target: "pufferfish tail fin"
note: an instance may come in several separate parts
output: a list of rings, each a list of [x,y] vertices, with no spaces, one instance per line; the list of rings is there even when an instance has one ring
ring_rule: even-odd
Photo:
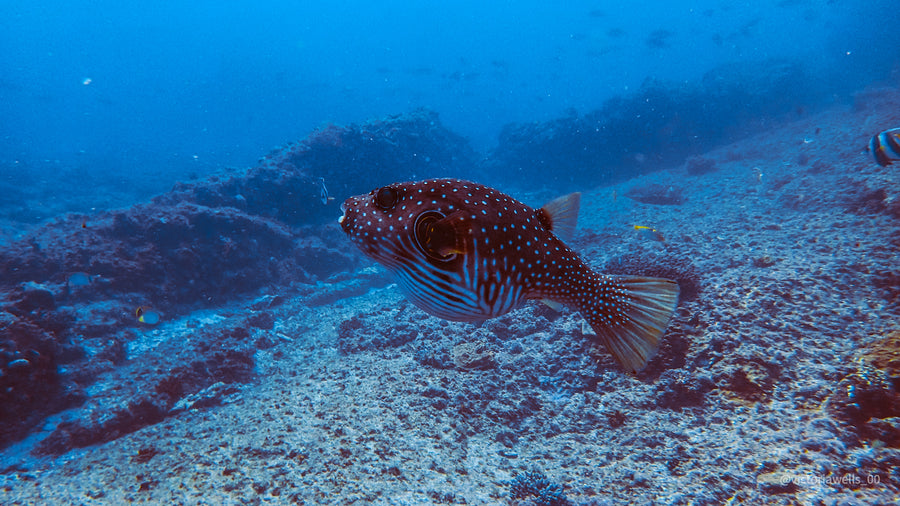
[[[596,334],[596,339],[601,342],[628,372],[635,373],[643,369],[658,350],[661,338],[676,308],[680,288],[676,282],[668,279],[631,276],[617,276],[615,277],[602,277],[599,297],[594,297],[592,308],[582,308],[582,313]]]

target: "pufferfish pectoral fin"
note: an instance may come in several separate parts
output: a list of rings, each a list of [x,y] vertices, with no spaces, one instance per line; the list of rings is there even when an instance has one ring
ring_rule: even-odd
[[[468,242],[466,238],[472,235],[471,225],[465,213],[458,211],[428,224],[424,232],[424,242],[429,251],[441,256],[447,256],[455,254],[466,254]]]
[[[627,371],[635,373],[643,369],[658,350],[661,338],[677,306],[679,288],[677,282],[666,279],[630,276],[621,276],[606,279],[613,283],[616,296],[610,299],[595,299],[592,307],[582,308],[582,313],[596,333],[595,339],[601,342]]]

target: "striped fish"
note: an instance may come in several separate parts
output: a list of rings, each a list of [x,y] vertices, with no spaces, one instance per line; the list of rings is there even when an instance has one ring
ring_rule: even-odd
[[[550,304],[564,304],[579,310],[598,338],[629,373],[641,370],[655,353],[677,303],[679,288],[674,281],[656,278],[604,276],[593,271],[562,240],[573,236],[580,202],[579,192],[559,198],[536,210],[499,191],[471,182],[453,179],[438,179],[392,184],[346,200],[342,205],[341,228],[363,253],[383,265],[396,276],[399,286],[412,303],[430,314],[452,321],[477,322],[503,315],[530,299],[541,299]]]
[[[882,166],[887,166],[891,164],[893,160],[900,160],[900,127],[882,132],[871,139],[869,146],[869,151],[871,151],[877,163]]]

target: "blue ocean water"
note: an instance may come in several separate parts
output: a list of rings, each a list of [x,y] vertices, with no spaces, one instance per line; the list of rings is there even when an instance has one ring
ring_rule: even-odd
[[[865,148],[875,134],[900,126],[900,12],[895,1],[794,0],[665,2],[538,1],[132,2],[98,0],[0,3],[0,503],[537,504],[833,504],[895,501],[900,491],[900,368],[893,359],[900,337],[900,271],[897,264],[900,178]],[[432,177],[475,179],[536,208],[565,193],[569,197],[534,215],[544,248],[559,235],[585,262],[577,270],[666,279],[621,281],[652,304],[660,343],[639,360],[625,363],[600,344],[574,296],[546,307],[532,301],[476,324],[433,317],[467,315],[466,295],[412,304],[389,271],[402,250],[366,251],[372,236],[389,245],[373,210],[393,209],[410,187],[391,183]],[[429,209],[415,217],[413,250],[442,266],[472,253],[463,242],[429,235],[442,210]],[[529,270],[551,253],[526,239],[529,254],[499,259]],[[478,187],[485,209],[506,196]],[[352,223],[346,206],[372,205]],[[587,281],[552,293],[585,293]],[[400,238],[402,215],[385,227]],[[425,281],[453,284],[438,273]]]
[[[891,1],[837,2],[831,0],[735,2],[645,2],[621,5],[594,1],[575,1],[560,5],[544,2],[280,2],[122,2],[100,1],[6,2],[0,8],[0,160],[5,170],[16,162],[34,167],[47,160],[90,167],[89,171],[139,173],[206,171],[213,167],[251,165],[271,148],[301,138],[324,123],[348,124],[425,107],[438,111],[445,124],[483,150],[495,145],[498,132],[506,123],[540,121],[564,115],[567,110],[587,112],[653,78],[674,83],[700,79],[705,72],[725,63],[746,64],[784,59],[800,62],[830,91],[840,94],[886,77],[897,64],[895,6]]]

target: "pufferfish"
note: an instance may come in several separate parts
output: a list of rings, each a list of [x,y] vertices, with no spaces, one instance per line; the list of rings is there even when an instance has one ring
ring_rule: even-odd
[[[573,237],[580,203],[580,192],[556,199],[536,210],[495,189],[467,181],[452,179],[434,179],[391,184],[362,195],[350,197],[342,205],[341,228],[364,254],[383,265],[394,274],[401,290],[414,305],[434,316],[453,321],[479,322],[508,313],[530,299],[540,299],[552,306],[563,304],[576,309],[587,321],[597,338],[629,373],[641,370],[653,356],[676,307],[679,289],[675,281],[658,278],[602,275],[592,270],[563,240]]]

